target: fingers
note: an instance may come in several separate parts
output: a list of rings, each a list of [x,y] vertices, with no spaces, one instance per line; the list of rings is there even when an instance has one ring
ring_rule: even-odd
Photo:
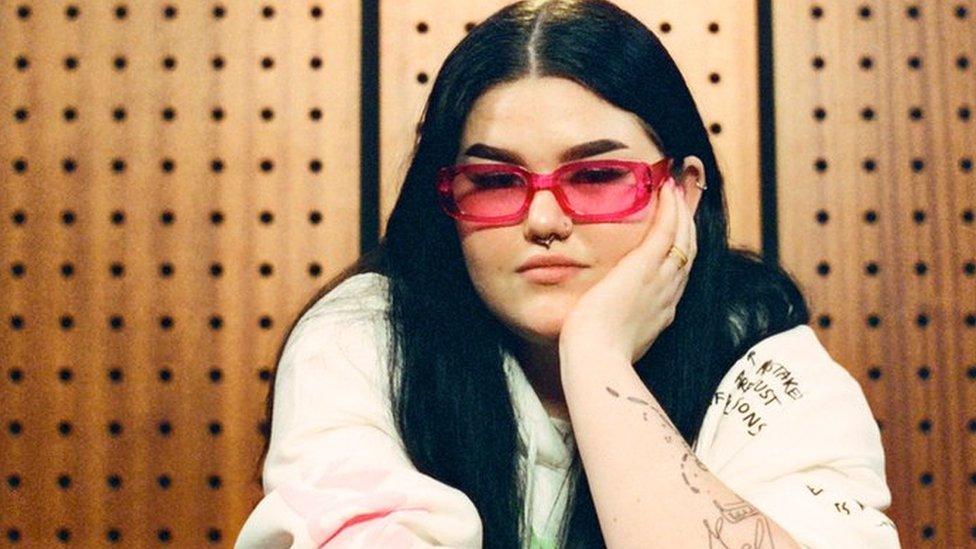
[[[645,249],[647,254],[646,259],[659,265],[667,261],[666,256],[679,232],[680,213],[678,209],[678,195],[675,189],[673,179],[669,178],[668,182],[663,185],[658,192],[657,206],[654,220],[648,232]]]
[[[688,219],[688,234],[689,258],[692,259],[697,253],[697,228],[694,217],[695,213],[690,206],[689,207],[685,201],[685,207]]]
[[[687,260],[682,265],[682,260],[676,252],[669,256],[665,256],[666,261],[665,276],[675,278],[675,274],[680,270],[690,270],[689,264],[694,260],[695,244],[693,239],[694,223],[690,211],[685,199],[685,194],[676,189],[673,193],[675,214],[676,218],[674,224],[675,234],[665,253],[669,253],[672,244],[685,254]]]
[[[673,182],[668,190],[668,203],[666,207],[672,216],[664,222],[667,224],[659,229],[665,234],[666,243],[663,250],[663,260],[670,264],[666,268],[669,274],[676,270],[680,260],[675,254],[670,254],[674,257],[669,257],[672,245],[677,247],[687,255],[687,246],[685,242],[687,235],[685,215],[683,211],[683,195],[678,191],[677,183]]]
[[[679,196],[679,209],[681,213],[683,224],[679,234],[683,236],[681,243],[677,245],[689,256],[689,264],[697,250],[696,231],[692,209],[686,201],[685,190]]]

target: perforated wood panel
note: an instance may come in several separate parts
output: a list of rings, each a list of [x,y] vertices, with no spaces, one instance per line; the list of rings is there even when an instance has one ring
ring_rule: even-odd
[[[976,33],[972,2],[837,2],[775,2],[774,13],[778,196],[781,259],[805,285],[818,335],[838,361],[862,383],[881,428],[894,504],[890,512],[906,547],[969,547],[976,544],[976,239],[973,222],[976,181],[972,168],[976,135],[971,112],[976,101],[976,81],[972,66]]]
[[[708,128],[720,169],[725,176],[731,239],[737,245],[759,248],[761,240],[759,190],[759,137],[757,85],[756,10],[754,1],[716,4],[708,3],[708,9],[690,9],[687,1],[667,0],[658,1],[625,0],[615,2],[656,32],[682,71]],[[380,191],[381,233],[385,232],[386,220],[393,207],[406,171],[421,114],[435,77],[445,57],[470,28],[511,2],[505,1],[455,2],[447,3],[434,0],[413,0],[409,2],[381,2],[381,86],[381,187]]]
[[[312,291],[359,254],[360,2],[56,2],[0,0],[0,422],[0,543],[30,547],[158,544],[229,545],[261,493],[253,474],[260,445],[267,376],[285,328]],[[812,305],[819,335],[835,358],[861,382],[882,428],[894,504],[889,511],[907,547],[965,547],[976,537],[976,249],[973,226],[976,80],[973,1],[774,3],[777,203],[781,262],[799,278]],[[758,248],[760,243],[757,6],[749,2],[627,2],[619,3],[654,30],[676,58],[699,104],[724,173],[734,244]],[[381,229],[394,203],[424,101],[443,58],[467,30],[507,2],[411,2],[380,1],[380,106],[380,152]]]
[[[269,370],[285,329],[312,291],[359,254],[359,106],[360,2],[238,2],[80,2],[0,1],[0,311],[4,323],[0,331],[0,449],[0,527],[4,544],[47,548],[64,542],[89,548],[118,541],[129,546],[230,544],[261,491],[254,474]]]

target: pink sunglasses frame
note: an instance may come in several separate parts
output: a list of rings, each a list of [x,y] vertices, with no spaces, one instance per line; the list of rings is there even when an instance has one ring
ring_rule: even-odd
[[[564,164],[547,174],[535,173],[516,165],[495,163],[464,164],[442,167],[437,171],[437,190],[441,209],[448,215],[457,220],[500,225],[521,222],[527,214],[535,193],[539,190],[551,189],[562,209],[572,217],[575,222],[593,222],[616,221],[647,206],[653,194],[666,180],[669,175],[673,159],[668,156],[652,164],[644,162],[617,159],[595,160],[584,160]],[[582,214],[572,209],[562,188],[557,183],[564,171],[581,167],[626,167],[633,170],[638,177],[638,181],[634,204],[624,211],[607,214]],[[476,173],[487,171],[506,171],[519,174],[529,183],[529,189],[525,203],[515,214],[487,218],[461,213],[454,199],[451,190],[451,181],[459,172]]]

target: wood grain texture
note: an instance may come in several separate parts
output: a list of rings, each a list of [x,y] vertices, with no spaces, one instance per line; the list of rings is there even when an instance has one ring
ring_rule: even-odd
[[[211,532],[228,546],[261,494],[254,477],[267,384],[260,375],[271,369],[284,330],[314,290],[359,254],[360,108],[380,109],[380,234],[395,201],[427,95],[447,54],[473,25],[509,2],[380,2],[380,105],[360,105],[360,2],[303,3],[224,1],[224,17],[214,17],[212,2],[128,3],[125,18],[116,17],[115,3],[0,0],[0,391],[0,535],[25,547],[54,545],[61,529],[72,544],[100,545],[115,528],[124,544],[151,545],[162,537],[181,546],[209,545]],[[973,2],[830,2],[773,2],[779,236],[781,263],[797,277],[812,306],[814,327],[834,358],[860,382],[883,429],[893,506],[888,512],[907,547],[963,547],[972,541],[976,455],[976,256],[974,149],[976,9]],[[619,1],[658,35],[681,67],[707,127],[724,175],[732,244],[758,249],[761,241],[756,3]]]
[[[0,7],[0,256],[2,403],[0,518],[4,539],[28,547],[55,546],[59,528],[77,546],[101,546],[115,528],[121,542],[144,547],[165,538],[179,546],[206,546],[213,538],[231,542],[262,491],[253,477],[262,439],[258,427],[268,386],[259,373],[270,368],[291,318],[318,286],[359,254],[359,198],[360,2],[307,3],[201,2],[1,2]],[[78,58],[74,70],[64,68],[68,56]],[[60,474],[71,481],[66,489],[57,484]],[[65,159],[75,162],[73,172],[62,169]],[[124,161],[124,171],[113,171],[115,159]],[[70,381],[60,381],[61,370],[72,372]],[[116,436],[110,432],[111,421],[122,427]],[[120,121],[112,115],[118,107],[126,111]],[[269,172],[260,168],[265,158],[273,163]],[[223,17],[214,16],[213,6],[223,6]],[[68,434],[58,432],[62,421],[71,428]],[[117,16],[116,5],[126,6],[124,17]]]
[[[976,241],[972,217],[976,185],[972,169],[974,124],[966,109],[972,109],[976,86],[971,66],[976,40],[972,2],[837,2],[774,2],[775,80],[777,108],[777,184],[781,261],[799,278],[812,305],[813,326],[832,355],[862,384],[882,431],[893,504],[889,512],[906,547],[962,547],[972,543],[976,438],[973,411],[976,407],[976,287],[973,270]]]

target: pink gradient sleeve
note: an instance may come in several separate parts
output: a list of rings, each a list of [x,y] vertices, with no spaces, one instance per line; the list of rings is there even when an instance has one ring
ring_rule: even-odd
[[[248,516],[235,542],[235,549],[314,548],[411,548],[450,547],[478,549],[482,546],[482,525],[476,506],[462,491],[419,472],[409,459],[393,424],[383,376],[385,359],[367,323],[332,321],[296,327],[285,348],[276,377],[270,444],[263,468],[264,496]]]
[[[410,498],[395,487],[398,483],[389,470],[375,469],[362,469],[331,474],[319,483],[330,487],[325,490],[296,483],[289,484],[279,488],[282,497],[288,505],[306,521],[310,537],[317,546],[338,549],[368,546],[405,549],[432,546],[421,538],[413,530],[396,520],[411,514],[420,517],[428,510],[422,505],[410,503]]]

